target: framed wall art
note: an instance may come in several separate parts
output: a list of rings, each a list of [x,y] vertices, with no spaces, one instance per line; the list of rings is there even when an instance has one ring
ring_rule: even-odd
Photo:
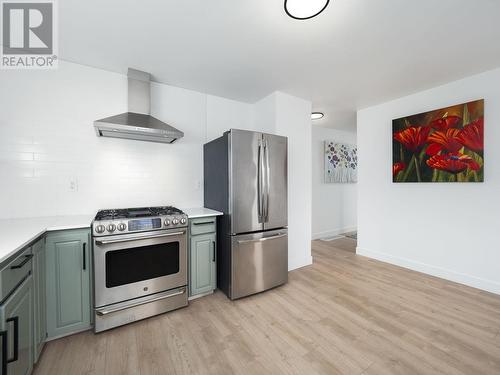
[[[357,146],[341,143],[337,143],[333,141],[325,141],[325,183],[353,183],[357,182],[357,171],[358,167],[357,160]]]
[[[478,100],[401,118],[393,120],[392,128],[393,160],[393,182],[399,183],[410,182],[484,182],[484,100]]]

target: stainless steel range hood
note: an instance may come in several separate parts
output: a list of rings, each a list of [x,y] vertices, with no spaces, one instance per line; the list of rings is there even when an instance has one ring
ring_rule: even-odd
[[[94,126],[98,137],[110,137],[164,143],[173,143],[178,139],[183,137],[184,133],[169,125],[155,118],[150,115],[150,74],[145,72],[129,68],[128,71],[128,112],[109,117],[95,121]]]

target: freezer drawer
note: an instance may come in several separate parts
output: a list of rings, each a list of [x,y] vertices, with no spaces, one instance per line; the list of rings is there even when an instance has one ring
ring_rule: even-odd
[[[267,290],[285,283],[288,281],[288,246],[287,229],[280,229],[280,230],[233,236],[231,246],[232,258],[230,299],[236,299]]]

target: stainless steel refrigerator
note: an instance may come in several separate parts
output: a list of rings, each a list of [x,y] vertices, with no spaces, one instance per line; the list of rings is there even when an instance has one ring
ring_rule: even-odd
[[[225,214],[218,218],[217,235],[217,285],[230,299],[236,299],[272,288],[287,282],[288,278],[287,183],[287,137],[235,129],[231,129],[221,137],[204,145],[204,201],[205,207],[221,211]]]

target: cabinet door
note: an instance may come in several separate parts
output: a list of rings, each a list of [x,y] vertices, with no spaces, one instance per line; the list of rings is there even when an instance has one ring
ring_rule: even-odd
[[[47,329],[48,338],[54,338],[91,328],[90,263],[90,234],[88,230],[74,230],[48,234],[46,242],[46,265]]]
[[[209,234],[192,236],[190,240],[190,296],[209,292],[215,289],[216,277],[216,237],[214,232]]]
[[[45,274],[46,270],[45,255],[45,239],[42,239],[33,245],[33,252],[34,256],[33,261],[33,289],[34,311],[34,362],[37,362],[45,341],[47,332],[46,327],[46,279]]]
[[[32,319],[33,313],[32,278],[30,275],[5,302],[0,310],[1,320],[1,330],[5,332],[7,339],[7,348],[2,348],[2,351],[7,350],[7,371],[8,375],[27,375],[32,371],[33,345],[33,323]]]

